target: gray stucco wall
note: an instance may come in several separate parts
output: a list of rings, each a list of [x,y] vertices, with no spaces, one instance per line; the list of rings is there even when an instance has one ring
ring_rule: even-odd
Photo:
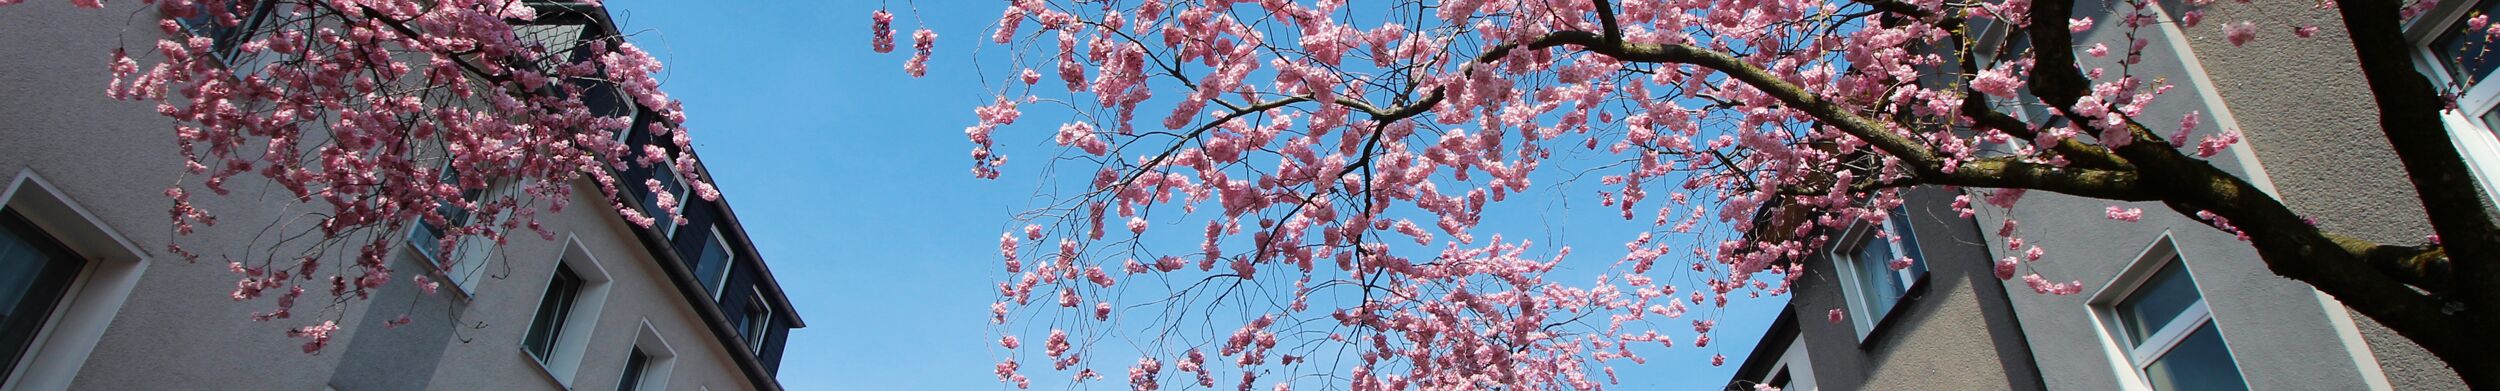
[[[2020,325],[2014,325],[2003,289],[1992,282],[1988,253],[1976,245],[1982,240],[1975,226],[1949,208],[1955,193],[1939,188],[1920,188],[1909,193],[1905,207],[1929,272],[1919,286],[1862,343],[1852,322],[1827,322],[1828,310],[1848,307],[1832,260],[1820,255],[1808,260],[1806,274],[1797,284],[1789,302],[1796,312],[1801,340],[1807,344],[1818,388],[1834,390],[1873,389],[2039,389],[2032,355],[2024,343]]]
[[[319,390],[328,384],[344,391],[419,389],[560,389],[518,345],[567,236],[578,238],[601,263],[613,285],[596,320],[574,387],[612,388],[645,318],[677,354],[667,389],[750,390],[740,369],[663,272],[592,190],[578,186],[572,208],[539,216],[560,240],[551,242],[526,233],[513,236],[473,300],[450,293],[418,295],[406,278],[428,270],[408,251],[396,251],[394,281],[370,300],[329,308],[327,293],[308,292],[293,319],[254,323],[246,314],[269,309],[269,299],[238,303],[228,298],[238,279],[218,256],[243,254],[263,224],[312,210],[301,204],[285,208],[283,192],[245,174],[228,184],[234,195],[220,198],[194,186],[195,202],[217,214],[221,224],[178,239],[170,230],[164,189],[183,178],[171,121],[154,113],[153,103],[116,101],[104,97],[110,49],[121,46],[148,52],[158,37],[152,5],[110,1],[106,10],[77,9],[61,1],[37,1],[0,8],[0,70],[0,176],[34,171],[154,259],[76,376],[72,389],[113,390],[220,388]],[[284,329],[336,318],[345,327],[319,355],[301,352],[302,340],[284,337]],[[178,241],[208,258],[187,264],[162,250],[169,241]],[[404,312],[418,322],[390,330],[379,324]]]
[[[2240,47],[2228,44],[2218,26],[2200,26],[2185,33],[2215,90],[2226,99],[2275,188],[2275,194],[2301,215],[2316,218],[2321,228],[2383,243],[2420,243],[2430,232],[2418,199],[2378,125],[2378,114],[2338,14],[2311,10],[2309,3],[2237,3],[2208,12],[2208,20],[2228,21],[2253,20],[2264,37]],[[2358,313],[2350,313],[2395,389],[2464,389],[2452,370],[2422,349]],[[2297,38],[2288,33],[2295,23],[2323,26],[2313,38]],[[2274,15],[2302,15],[2289,20]]]
[[[2021,221],[2018,237],[2047,250],[2048,257],[2024,267],[2055,281],[2081,281],[2087,285],[2082,294],[2067,296],[2033,294],[2021,281],[2005,282],[2034,351],[2075,358],[2040,361],[2040,368],[2051,389],[2116,390],[2133,366],[2122,357],[2105,354],[2115,347],[2094,319],[2089,298],[2103,296],[2124,269],[2167,232],[2213,313],[2214,322],[2253,389],[2365,389],[2385,387],[2379,365],[2418,365],[2401,351],[2390,355],[2382,338],[2367,338],[2377,349],[2365,348],[2346,310],[2302,283],[2273,275],[2245,242],[2152,203],[2117,203],[2034,191],[2010,212],[1983,207],[1979,222],[1990,231],[1990,249],[2009,256],[1994,228],[2010,216]],[[2419,218],[2418,209],[2387,209],[2391,198],[2410,199],[2400,182],[2348,177],[2393,169],[2384,141],[2358,133],[2376,129],[2351,54],[2338,38],[2295,39],[2277,18],[2260,18],[2262,40],[2243,49],[2223,43],[2220,22],[2250,19],[2250,15],[2208,14],[2205,24],[2177,36],[2174,24],[2139,29],[2135,36],[2149,41],[2143,62],[2127,69],[2137,76],[2180,85],[2137,118],[2167,134],[2189,109],[2202,112],[2206,120],[2195,138],[2227,126],[2248,132],[2247,142],[2208,160],[2262,184],[2270,178],[2296,208],[2336,230],[2378,230],[2369,238],[2388,241],[2401,236],[2406,217]],[[2077,15],[2098,15],[2095,29],[2077,36],[2078,48],[2101,42],[2117,50],[2128,45],[2123,25],[2097,2],[2079,2]],[[2144,220],[2132,223],[2109,220],[2101,210],[2112,205],[2146,210]],[[2395,384],[2397,389],[2421,389],[2454,382],[2410,375]],[[2113,79],[2122,69],[2112,62],[2124,54],[2114,52],[2108,59],[2081,58],[2084,68],[2104,67]],[[2258,4],[2282,15],[2297,9],[2306,16],[2309,4]],[[2181,42],[2191,42],[2195,56],[2185,56]],[[2328,203],[2343,205],[2334,208],[2302,207]]]

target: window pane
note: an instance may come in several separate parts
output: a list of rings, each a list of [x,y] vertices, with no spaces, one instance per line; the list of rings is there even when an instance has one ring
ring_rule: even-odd
[[[72,252],[13,211],[0,211],[0,359],[0,379],[4,379],[36,336],[84,262],[83,258]]]
[[[618,387],[618,391],[634,391],[638,389],[649,361],[649,357],[638,348],[630,350],[627,363]]]
[[[1912,258],[1912,264],[1904,270],[1911,276],[1924,275],[1927,269],[1917,243],[1917,237],[1910,224],[1909,213],[1905,208],[1894,208],[1890,214],[1890,225],[1887,232],[1900,239],[1891,243],[1898,247],[1899,256]]]
[[[2486,111],[2482,116],[2484,126],[2488,129],[2500,129],[2500,109]]]
[[[2438,57],[2449,73],[2461,85],[2471,87],[2500,67],[2500,56],[2493,55],[2491,36],[2479,31],[2471,31],[2465,20],[2484,15],[2500,12],[2500,1],[2485,1],[2478,4],[2464,15],[2431,43],[2432,53]]]
[[[1889,311],[1905,289],[1896,272],[1887,265],[1895,256],[1891,246],[1882,237],[1870,237],[1851,255],[1858,279],[1861,295],[1867,308],[1867,320],[1871,321],[1878,320]]]
[[[2156,391],[2174,391],[2247,390],[2246,386],[2224,342],[2211,324],[2207,323],[2199,326],[2162,357],[2154,361],[2145,368],[2146,377]]]
[[[530,329],[525,337],[524,346],[527,350],[542,362],[547,361],[550,353],[567,321],[581,281],[564,265],[559,264],[556,272],[551,279]]]
[[[661,185],[661,190],[666,192],[672,197],[674,202],[681,208],[686,201],[684,185],[680,181],[672,166],[668,163],[664,162],[654,166],[652,179],[658,181]],[[638,194],[644,195],[642,204],[644,213],[649,216],[660,221],[660,227],[664,233],[671,232],[676,225],[670,216],[671,209],[665,209],[660,207],[658,194],[648,193],[648,187],[641,184],[634,184]]]
[[[2141,345],[2146,337],[2160,330],[2201,297],[2188,274],[2175,256],[2164,262],[2166,264],[2124,300],[2117,305],[2116,309],[2126,332],[2135,345]]]
[[[747,341],[753,352],[760,355],[763,344],[763,339],[767,337],[766,332],[770,316],[770,309],[763,304],[762,297],[752,297],[747,306],[746,314],[741,322],[741,337]]]
[[[700,281],[706,288],[714,292],[716,296],[725,296],[719,294],[725,282],[729,266],[732,259],[732,254],[724,235],[714,228],[712,240],[707,241],[698,258],[698,265],[697,270]]]

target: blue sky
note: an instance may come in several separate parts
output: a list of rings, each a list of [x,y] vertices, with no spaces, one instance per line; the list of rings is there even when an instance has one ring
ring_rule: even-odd
[[[1029,110],[1024,121],[998,132],[1001,149],[1013,158],[1001,180],[977,180],[970,175],[969,144],[961,131],[974,120],[970,109],[993,99],[978,77],[973,44],[1000,12],[998,1],[923,1],[918,19],[896,2],[901,51],[884,55],[869,51],[868,14],[880,5],[876,1],[608,0],[608,4],[633,41],[661,57],[668,67],[664,88],[685,103],[697,148],[810,327],[792,332],[779,378],[793,390],[962,390],[1006,388],[991,375],[992,365],[1007,354],[996,346],[987,306],[995,298],[993,284],[1005,277],[998,266],[997,239],[1014,213],[1030,207],[1041,157],[1056,153],[1047,133],[1061,118]],[[1594,188],[1553,189],[1548,181],[1530,192],[1557,199],[1503,203],[1480,230],[1576,246],[1572,260],[1602,267],[1623,254],[1621,244],[1635,228],[1594,203]],[[1679,349],[1651,352],[1648,366],[1617,368],[1626,380],[1620,389],[1714,389],[1724,382],[1785,298],[1729,306],[1711,348],[1689,349],[1689,325],[1660,324],[1678,337]],[[903,74],[910,29],[922,23],[941,35],[928,77],[914,79]],[[1066,389],[1057,376],[1035,376],[1036,389]],[[1711,353],[1728,354],[1731,365],[1713,368],[1704,362]],[[1091,388],[1126,388],[1105,381]]]

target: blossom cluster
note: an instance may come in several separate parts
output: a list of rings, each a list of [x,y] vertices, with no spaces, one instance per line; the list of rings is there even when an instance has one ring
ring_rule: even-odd
[[[2240,140],[2236,130],[2201,133],[2198,114],[2189,114],[2166,140],[2138,122],[2175,86],[2132,73],[2152,41],[2131,35],[2159,21],[2150,1],[2125,1],[2111,18],[2057,18],[2065,33],[2121,30],[2128,39],[2076,47],[2095,61],[2073,104],[2043,111],[2072,121],[1980,126],[1980,109],[2026,103],[2047,59],[2013,49],[1988,57],[1942,49],[1979,41],[1966,23],[2032,24],[2030,0],[1984,1],[1965,6],[1923,2],[1876,4],[1799,0],[1740,2],[1442,2],[1428,8],[1322,0],[1082,2],[1008,0],[983,44],[1006,48],[1007,79],[966,129],[975,177],[995,179],[1012,170],[998,147],[1013,136],[1047,140],[1061,155],[1042,160],[1067,187],[999,238],[1004,272],[990,310],[1006,355],[996,369],[1002,382],[1029,387],[1019,337],[1049,336],[1039,355],[1080,383],[1125,365],[1133,390],[1182,384],[1288,388],[1298,382],[1274,377],[1300,362],[1332,368],[1329,378],[1354,390],[1601,389],[1612,383],[1615,364],[1644,362],[1651,348],[1673,348],[1676,333],[1657,325],[1690,321],[1689,347],[1709,347],[1719,308],[1737,298],[1788,293],[1814,257],[1834,250],[1830,233],[1890,222],[1906,203],[1904,185],[1975,169],[2088,167],[2089,152],[2160,144],[2212,158]],[[1597,204],[1623,219],[1651,226],[1579,271],[1597,270],[1593,282],[1555,276],[1573,251],[1480,229],[1494,209],[1555,181],[1597,186]],[[2048,294],[2078,294],[2082,284],[2040,274],[2049,251],[2024,239],[2018,218],[1997,213],[2003,256],[1992,265],[1995,277]],[[1958,215],[1973,219],[1984,208],[2012,210],[2028,193],[2020,188],[1954,188]],[[1059,123],[1016,125],[1028,114],[1065,109]],[[2256,38],[2239,22],[2221,24],[2234,45]],[[2189,26],[2220,5],[2200,0],[2189,3]],[[879,43],[891,37],[890,15],[873,13]],[[2144,211],[2111,207],[2108,218],[2136,222]],[[925,72],[925,49],[904,62],[913,76]],[[1960,80],[1936,83],[1937,69],[1955,68]],[[1917,261],[1903,256],[1884,263],[1905,270]]]
[[[166,250],[188,261],[217,256],[239,277],[233,300],[257,300],[275,290],[276,309],[252,314],[256,320],[290,319],[304,291],[325,291],[342,303],[363,298],[405,272],[384,264],[411,228],[438,231],[435,253],[447,254],[457,247],[499,245],[512,233],[531,232],[552,240],[536,216],[567,207],[577,180],[596,184],[620,215],[647,225],[655,221],[622,198],[614,171],[662,165],[695,174],[686,132],[671,125],[685,121],[680,104],[659,89],[660,62],[650,54],[611,35],[556,36],[531,26],[546,11],[524,2],[492,0],[239,1],[141,0],[162,18],[150,23],[163,38],[144,50],[115,49],[106,68],[113,76],[102,92],[115,99],[154,103],[156,112],[169,119],[188,179],[164,191],[173,204],[167,213],[180,236],[220,223],[215,210],[194,201],[202,191],[222,197],[236,191],[241,177],[313,210],[306,225],[288,221],[273,224],[320,240],[300,253],[247,249],[228,254],[199,254],[177,242]],[[650,151],[628,151],[616,135],[635,125],[634,112],[597,111],[592,103],[633,108],[660,120],[648,129],[657,140]],[[309,352],[320,350],[338,325],[327,322],[290,331]],[[705,199],[717,199],[718,191],[691,173],[688,186]],[[590,89],[614,89],[617,102],[589,102]],[[417,272],[409,281],[430,294],[437,282]],[[486,262],[445,256],[439,265],[449,271],[458,262]],[[101,9],[102,1],[82,0],[76,6]]]

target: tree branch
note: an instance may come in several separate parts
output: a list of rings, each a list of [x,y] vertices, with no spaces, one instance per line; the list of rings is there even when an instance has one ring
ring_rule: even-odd
[[[2480,188],[2449,137],[2439,113],[2447,107],[2426,77],[2415,69],[2409,46],[2402,36],[2398,3],[2379,0],[2349,0],[2336,3],[2350,31],[2350,38],[2380,113],[2382,130],[2403,165],[2434,230],[2441,236],[2449,254],[2456,257],[2462,293],[2485,305],[2500,305],[2500,277],[2500,241],[2500,228],[2496,228],[2479,197]],[[2500,308],[2471,308],[2486,315],[2475,316],[2486,321],[2500,321]]]

